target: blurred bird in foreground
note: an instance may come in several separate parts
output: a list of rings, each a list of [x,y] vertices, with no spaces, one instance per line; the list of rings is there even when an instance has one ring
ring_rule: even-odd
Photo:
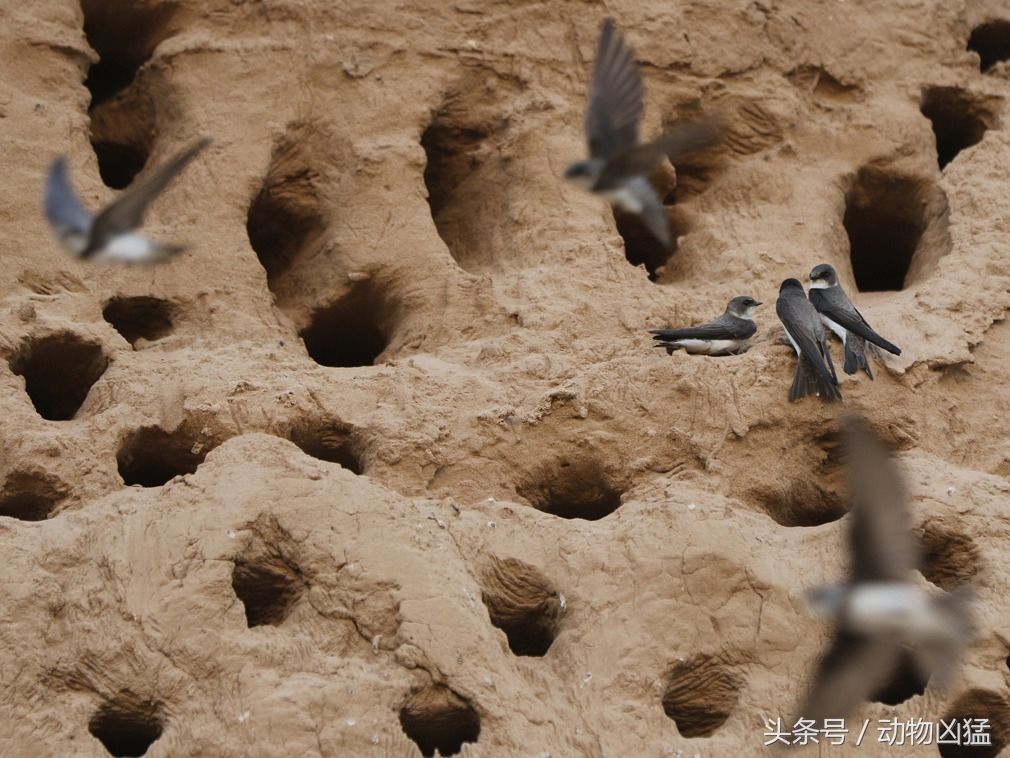
[[[62,247],[70,254],[82,260],[106,260],[130,263],[145,263],[163,261],[187,248],[183,245],[158,243],[133,231],[142,224],[147,207],[195,157],[210,144],[210,139],[201,139],[179,153],[169,161],[145,177],[136,181],[97,214],[93,215],[81,205],[68,180],[66,158],[60,155],[51,165],[46,182],[44,196],[44,213]]]
[[[883,338],[872,329],[852,303],[838,282],[837,272],[830,264],[820,264],[809,273],[809,299],[821,316],[823,323],[843,342],[844,358],[843,370],[850,375],[861,369],[873,380],[873,374],[866,356],[867,342],[896,355],[902,354],[900,348]]]
[[[861,417],[847,418],[843,429],[851,507],[849,533],[851,565],[847,584],[816,588],[808,594],[813,610],[835,622],[834,638],[819,662],[797,716],[820,723],[826,718],[841,719],[886,687],[904,661],[910,660],[923,683],[933,676],[941,684],[951,677],[960,653],[972,636],[970,587],[958,587],[950,593],[929,591],[915,581],[913,573],[919,564],[918,542],[912,530],[905,489],[899,471],[885,446]]]
[[[700,354],[712,356],[723,356],[745,352],[749,346],[749,340],[758,330],[754,319],[755,309],[762,304],[751,296],[737,296],[730,300],[723,314],[709,322],[698,326],[675,329],[664,329],[650,330],[656,341],[655,346],[666,348],[668,355],[681,348],[692,354]]]
[[[710,118],[680,124],[651,142],[639,144],[639,131],[644,105],[641,73],[631,51],[625,44],[612,19],[607,18],[602,25],[589,92],[589,104],[584,118],[590,158],[570,165],[565,172],[566,179],[604,197],[613,205],[627,212],[640,215],[652,235],[666,247],[673,244],[665,208],[646,177],[665,156],[675,162],[677,158],[709,147],[721,140],[723,130],[716,120]]]

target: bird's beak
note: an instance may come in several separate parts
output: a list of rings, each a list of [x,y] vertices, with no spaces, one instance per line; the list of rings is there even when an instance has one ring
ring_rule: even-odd
[[[755,307],[759,306],[763,304],[763,303],[759,301],[755,303],[754,307]]]

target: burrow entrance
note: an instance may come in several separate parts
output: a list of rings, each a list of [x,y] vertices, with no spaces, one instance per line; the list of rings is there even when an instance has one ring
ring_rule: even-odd
[[[311,257],[321,245],[328,222],[324,212],[319,167],[306,152],[306,146],[314,143],[316,131],[310,124],[291,125],[286,135],[274,146],[267,175],[248,209],[246,229],[250,243],[267,275],[268,284],[282,306],[290,294],[281,285],[284,276],[300,258]]]
[[[969,690],[958,697],[941,719],[947,723],[956,720],[959,726],[963,726],[965,719],[988,719],[989,726],[988,730],[990,746],[977,746],[950,744],[938,744],[939,754],[945,758],[995,758],[1010,742],[1010,704],[1004,696],[996,692],[977,688]],[[943,729],[942,724],[938,724],[938,731]]]
[[[56,479],[34,471],[12,472],[6,479],[0,489],[0,515],[25,521],[39,521],[47,519],[67,495],[67,488]]]
[[[60,332],[40,337],[30,337],[23,341],[8,363],[13,373],[24,377],[27,393],[40,416],[48,420],[71,420],[83,404],[91,388],[105,371],[110,362],[99,343],[87,340],[71,332]]]
[[[981,554],[977,545],[971,537],[951,529],[938,520],[929,520],[921,527],[920,542],[923,551],[921,572],[926,579],[945,590],[949,591],[958,586],[970,583],[979,573],[981,566]]]
[[[995,124],[995,115],[982,99],[959,87],[936,87],[924,89],[920,105],[920,112],[930,120],[935,135],[938,163],[941,170],[947,166],[961,151],[979,143],[987,130]]]
[[[121,442],[117,454],[118,470],[126,486],[139,485],[145,487],[160,487],[177,476],[194,473],[205,458],[208,452],[218,444],[216,440],[192,431],[187,423],[172,431],[167,431],[157,426],[146,426],[132,432]]]
[[[155,136],[155,107],[137,74],[160,43],[174,33],[173,23],[178,7],[175,3],[146,4],[111,0],[82,0],[81,5],[84,15],[84,31],[89,43],[99,56],[99,61],[90,67],[85,83],[92,96],[89,111],[91,122],[91,141],[97,157],[101,176],[107,187],[124,189],[147,163]]]
[[[600,463],[590,458],[571,460],[564,458],[541,467],[516,487],[517,493],[539,510],[567,519],[600,520],[620,508],[624,484],[608,473]]]
[[[980,59],[980,70],[984,73],[1001,61],[1010,60],[1010,20],[993,20],[975,27],[970,34],[966,49],[977,52]]]
[[[844,227],[849,239],[851,260],[857,286],[860,291],[901,290],[949,251],[950,243],[946,228],[947,202],[941,191],[928,181],[873,166],[864,166],[857,173],[845,197]],[[931,224],[942,225],[942,229],[930,229]]]
[[[509,647],[515,655],[530,656],[544,656],[556,638],[563,609],[560,595],[551,582],[533,566],[513,558],[501,559],[494,558],[482,574],[482,600],[487,608],[492,624],[505,632]]]
[[[331,367],[355,367],[373,365],[388,345],[398,315],[397,308],[375,281],[369,279],[352,283],[344,294],[332,303],[317,309],[312,313],[310,323],[299,333],[309,354],[320,365]]]
[[[114,699],[102,704],[89,721],[89,732],[99,740],[111,756],[143,756],[151,746],[162,734],[164,727],[161,704],[149,699],[144,699],[130,692],[124,692]]]
[[[421,144],[426,156],[424,178],[431,214],[438,233],[461,268],[468,271],[483,271],[493,266],[499,254],[507,248],[508,242],[501,230],[511,217],[507,189],[515,183],[509,172],[508,160],[501,150],[509,124],[508,107],[520,91],[517,82],[499,77],[484,69],[466,73],[459,82],[450,87],[421,137]]]
[[[297,544],[273,516],[262,516],[250,525],[252,534],[242,551],[235,557],[232,575],[232,587],[237,597],[244,605],[248,628],[262,625],[279,625],[286,619],[307,588],[307,581],[295,557]]]
[[[312,421],[296,425],[291,430],[287,438],[309,456],[328,462],[335,463],[356,474],[362,474],[364,470],[357,442],[352,428],[340,422],[321,422]]]
[[[912,654],[904,653],[897,667],[889,680],[880,690],[870,697],[870,700],[893,706],[904,702],[912,697],[924,694],[930,676],[921,673]]]
[[[150,296],[118,296],[109,300],[103,308],[103,318],[136,349],[141,341],[154,342],[171,334],[174,328],[175,305],[167,300]]]
[[[848,512],[849,501],[845,491],[845,474],[842,464],[842,443],[840,433],[836,430],[829,430],[820,434],[804,447],[810,451],[810,456],[817,461],[817,468],[811,472],[809,465],[810,458],[804,459],[802,470],[769,471],[771,481],[757,485],[750,490],[749,496],[755,500],[771,518],[781,525],[792,527],[806,527],[817,526],[837,520]]]
[[[666,674],[662,705],[667,716],[674,720],[681,735],[686,738],[708,737],[715,733],[728,719],[736,706],[743,683],[743,678],[734,672],[727,664],[712,656],[699,655],[675,664]]]
[[[404,733],[415,742],[424,756],[434,756],[436,749],[442,757],[458,754],[464,743],[474,743],[478,741],[481,726],[479,714],[468,702],[447,687],[432,685],[411,695],[399,711],[399,720]]]

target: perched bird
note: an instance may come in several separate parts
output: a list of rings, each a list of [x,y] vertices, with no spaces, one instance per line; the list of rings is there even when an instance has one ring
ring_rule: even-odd
[[[106,260],[133,263],[142,263],[162,261],[184,250],[186,246],[155,242],[133,231],[141,225],[148,206],[195,157],[210,144],[210,139],[201,139],[191,145],[147,176],[136,181],[94,216],[81,205],[68,180],[66,159],[62,155],[53,161],[47,177],[44,194],[44,213],[62,247],[70,254],[82,260]]]
[[[851,568],[847,584],[817,588],[808,593],[812,610],[835,621],[835,632],[829,648],[819,660],[798,716],[820,722],[827,718],[843,719],[863,701],[878,696],[909,660],[923,685],[935,674],[940,682],[950,677],[959,653],[973,634],[969,587],[959,587],[949,593],[928,592],[913,581],[913,572],[919,565],[918,541],[912,531],[903,481],[887,449],[861,417],[845,420],[843,440],[847,459],[848,490],[851,501],[849,536]]]
[[[665,329],[649,330],[657,342],[655,346],[665,348],[669,354],[678,349],[682,348],[691,354],[699,354],[713,356],[723,356],[745,352],[749,347],[749,340],[757,331],[754,315],[756,308],[762,304],[750,296],[737,296],[730,300],[723,314],[709,322],[698,326],[676,329]]]
[[[848,374],[853,374],[860,368],[873,380],[873,375],[865,353],[866,347],[865,343],[869,342],[895,355],[901,355],[901,349],[881,337],[868,324],[851,302],[838,282],[838,275],[830,264],[819,264],[810,273],[809,299],[820,314],[823,322],[844,344],[844,371]]]
[[[841,401],[841,396],[824,329],[817,312],[808,300],[801,283],[795,277],[782,281],[776,305],[776,312],[785,329],[786,336],[797,354],[798,361],[788,400],[793,401],[814,393],[827,401]]]
[[[590,158],[570,165],[565,172],[566,179],[604,197],[614,206],[633,214],[640,214],[650,232],[667,248],[672,244],[669,222],[665,209],[646,177],[666,155],[672,160],[713,145],[721,138],[722,129],[713,118],[682,123],[653,141],[639,145],[639,127],[643,112],[643,90],[641,74],[631,51],[625,44],[612,19],[603,21],[597,48],[596,60],[590,86],[585,122]]]

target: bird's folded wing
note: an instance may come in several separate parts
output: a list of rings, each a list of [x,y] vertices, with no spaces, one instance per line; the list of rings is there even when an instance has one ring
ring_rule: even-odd
[[[810,299],[818,311],[847,330],[880,347],[896,355],[901,353],[900,349],[876,333],[867,323],[856,308],[844,297],[835,297],[823,290],[811,290]]]
[[[718,320],[702,325],[677,329],[649,330],[655,339],[668,342],[683,339],[720,340],[728,340],[745,339],[753,335],[756,331],[756,327],[752,322],[741,320],[722,322]]]
[[[828,381],[833,383],[837,381],[833,371],[827,365],[821,355],[821,347],[810,330],[801,327],[806,316],[792,300],[780,298],[777,302],[776,309],[786,331],[799,348],[804,358],[808,360],[818,374]]]

